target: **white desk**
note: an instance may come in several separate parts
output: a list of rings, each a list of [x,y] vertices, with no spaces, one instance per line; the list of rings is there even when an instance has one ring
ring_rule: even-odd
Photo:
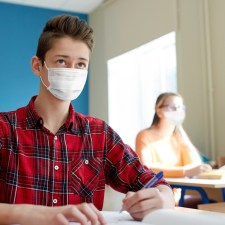
[[[179,204],[179,206],[183,206],[184,204],[184,197],[186,190],[193,190],[199,192],[199,195],[200,193],[202,199],[202,203],[209,203],[209,199],[206,192],[205,192],[204,188],[208,188],[221,189],[223,200],[224,202],[225,200],[225,179],[216,180],[214,179],[206,179],[188,178],[166,178],[166,179],[171,186],[175,188],[181,188],[181,198]]]
[[[175,208],[175,210],[171,209],[166,209],[156,210],[150,213],[145,217],[143,221],[152,225],[200,225],[198,224],[207,225],[224,225],[225,218],[225,214],[221,213],[212,212],[193,209],[183,208]]]

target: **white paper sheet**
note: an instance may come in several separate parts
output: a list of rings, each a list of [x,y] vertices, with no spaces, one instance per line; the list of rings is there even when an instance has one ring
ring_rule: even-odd
[[[105,219],[107,223],[107,225],[151,225],[148,223],[143,223],[139,221],[134,221],[130,215],[126,212],[124,212],[120,213],[119,211],[115,212],[116,211],[103,211],[101,212]],[[81,223],[70,222],[70,225],[78,225]]]

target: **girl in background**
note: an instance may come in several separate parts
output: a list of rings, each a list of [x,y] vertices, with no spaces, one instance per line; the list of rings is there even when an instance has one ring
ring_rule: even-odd
[[[157,173],[160,171],[164,171],[164,177],[171,177],[175,178],[184,177],[191,177],[196,176],[201,173],[212,169],[210,165],[203,163],[199,153],[195,146],[191,142],[183,128],[182,124],[185,118],[185,108],[182,97],[178,94],[174,93],[163,93],[158,96],[155,106],[155,113],[152,124],[150,127],[139,132],[136,138],[136,152],[139,156],[140,159],[143,164],[152,169]],[[175,197],[176,201],[179,201],[180,195],[180,191],[176,190]]]

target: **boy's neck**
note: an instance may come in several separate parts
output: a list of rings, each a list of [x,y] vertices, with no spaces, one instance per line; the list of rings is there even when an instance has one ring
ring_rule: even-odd
[[[44,122],[44,126],[54,134],[58,131],[61,126],[65,123],[67,119],[69,114],[69,110],[70,102],[67,102],[61,101],[57,99],[53,96],[44,96],[40,94],[39,94],[35,100],[34,105],[36,112],[43,118]],[[50,92],[49,95],[51,95]]]

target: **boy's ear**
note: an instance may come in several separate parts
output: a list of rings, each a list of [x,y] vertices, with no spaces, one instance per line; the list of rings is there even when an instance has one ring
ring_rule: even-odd
[[[42,64],[40,60],[37,56],[33,56],[31,60],[31,66],[32,70],[35,75],[39,76],[42,74],[40,73],[42,69]]]

